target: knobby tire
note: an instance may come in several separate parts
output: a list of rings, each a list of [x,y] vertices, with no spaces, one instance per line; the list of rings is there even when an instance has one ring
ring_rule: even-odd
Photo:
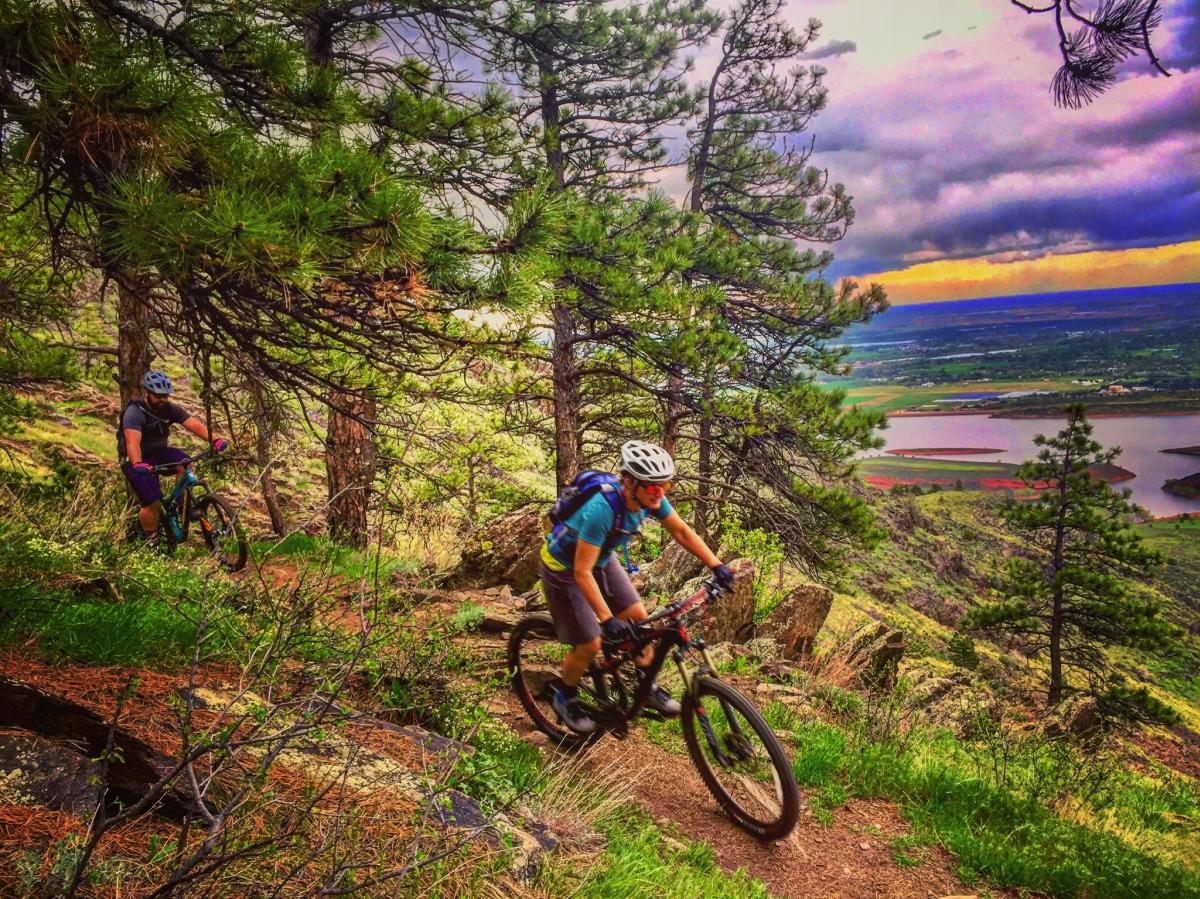
[[[225,499],[215,494],[205,494],[196,501],[197,524],[206,545],[222,567],[231,572],[238,572],[245,567],[248,556],[248,545],[235,513]],[[218,542],[217,531],[226,531],[237,540],[236,552],[226,552]]]
[[[799,789],[788,756],[770,726],[750,701],[730,685],[710,677],[702,677],[697,680],[694,690],[685,695],[682,705],[682,728],[689,753],[707,787],[727,814],[741,827],[760,839],[767,840],[781,839],[791,832],[797,821],[800,805]],[[715,707],[723,704],[740,716],[744,725],[748,725],[767,752],[774,778],[774,786],[780,806],[778,815],[768,820],[759,819],[755,812],[744,807],[725,787],[706,752],[709,748],[708,737],[699,722],[699,710],[707,703]],[[725,777],[739,776],[722,771]]]
[[[537,729],[547,736],[555,746],[565,749],[578,749],[596,740],[602,731],[599,727],[590,735],[580,735],[561,725],[545,698],[542,705],[537,704],[539,697],[543,697],[546,690],[547,665],[537,665],[537,672],[531,670],[532,661],[527,654],[535,641],[547,644],[559,642],[555,627],[548,615],[532,615],[520,620],[508,638],[507,663],[513,689],[526,712]]]

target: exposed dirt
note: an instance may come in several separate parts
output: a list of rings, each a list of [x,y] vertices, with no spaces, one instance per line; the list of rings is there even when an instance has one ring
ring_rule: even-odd
[[[589,750],[600,768],[619,762],[637,782],[636,801],[662,827],[688,839],[702,841],[712,846],[723,869],[732,872],[743,867],[750,875],[763,881],[774,896],[796,899],[815,897],[901,899],[975,895],[955,877],[953,858],[939,847],[918,847],[907,852],[924,860],[919,866],[902,867],[894,860],[889,841],[909,832],[894,804],[879,800],[853,800],[834,813],[834,823],[824,827],[805,810],[795,831],[785,841],[764,844],[742,831],[723,814],[688,757],[680,734],[678,754],[661,747],[636,730],[624,741],[607,738]],[[489,705],[524,738],[553,753],[545,737],[537,731],[510,692],[494,696]],[[479,638],[475,643],[479,658],[503,652],[501,638]],[[1016,894],[992,890],[992,896],[1007,896]]]

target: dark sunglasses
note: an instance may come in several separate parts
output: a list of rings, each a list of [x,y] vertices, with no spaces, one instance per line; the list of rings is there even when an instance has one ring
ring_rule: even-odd
[[[662,483],[651,483],[638,480],[638,485],[648,491],[648,492],[655,488],[659,489],[663,495],[670,493],[673,488],[673,483],[669,481]]]

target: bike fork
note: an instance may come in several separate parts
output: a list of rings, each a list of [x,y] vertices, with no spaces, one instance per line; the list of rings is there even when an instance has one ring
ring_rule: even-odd
[[[718,763],[724,767],[729,765],[730,761],[721,745],[710,720],[701,703],[698,696],[693,693],[693,705],[703,733]],[[694,690],[698,677],[686,668],[682,651],[676,647],[673,655],[673,659],[685,684],[685,691],[690,692]],[[719,701],[732,735],[744,736],[737,717],[724,701]],[[704,664],[703,670],[715,675],[715,666],[705,645],[699,645],[698,650]]]

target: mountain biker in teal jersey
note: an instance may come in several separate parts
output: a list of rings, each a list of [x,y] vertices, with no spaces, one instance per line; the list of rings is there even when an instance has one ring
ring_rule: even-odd
[[[175,465],[177,475],[181,477],[189,455],[185,451],[168,445],[168,434],[172,425],[177,424],[201,439],[210,442],[215,452],[223,452],[228,445],[226,439],[212,438],[203,421],[167,398],[175,391],[170,380],[162,371],[149,371],[142,379],[143,399],[131,401],[121,413],[117,434],[118,457],[124,474],[139,502],[139,519],[144,538],[149,542],[154,539],[159,523],[162,496],[161,485],[154,467],[162,465]]]
[[[620,463],[623,520],[618,523],[613,506],[603,494],[596,492],[547,536],[540,555],[543,587],[559,639],[573,646],[562,664],[561,683],[551,704],[564,724],[581,735],[593,732],[597,724],[578,707],[578,684],[601,648],[602,638],[618,642],[634,635],[633,623],[649,616],[625,570],[614,558],[648,517],[660,521],[673,539],[704,563],[725,587],[732,583],[733,573],[673,509],[665,497],[675,473],[674,461],[666,449],[635,439],[622,445]],[[679,715],[681,705],[656,683],[651,689],[648,704],[666,716]],[[644,667],[651,662],[651,650],[648,646],[636,663]]]

